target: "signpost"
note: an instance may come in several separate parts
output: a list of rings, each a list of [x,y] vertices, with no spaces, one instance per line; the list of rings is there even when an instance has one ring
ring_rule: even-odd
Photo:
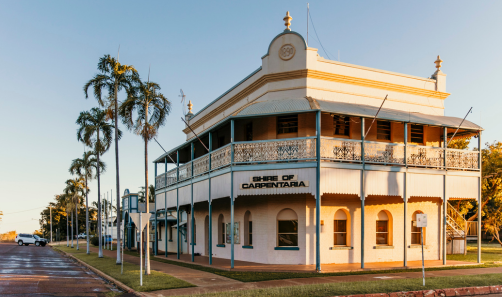
[[[142,237],[142,232],[145,226],[148,222],[150,220],[151,214],[152,213],[129,213],[130,217],[133,221],[140,232],[140,240]],[[142,252],[143,246],[141,242],[140,243],[140,286],[142,286],[142,264],[143,266],[142,259]]]
[[[422,263],[423,281],[423,286],[425,286],[425,278],[424,259],[424,247],[423,232],[423,228],[426,227],[427,227],[427,214],[417,214],[416,216],[417,222],[416,220],[417,226],[418,227],[420,227],[421,233],[422,254]]]

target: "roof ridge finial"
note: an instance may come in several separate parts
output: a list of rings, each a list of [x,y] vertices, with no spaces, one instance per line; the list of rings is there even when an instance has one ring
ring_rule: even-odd
[[[192,105],[191,101],[190,99],[188,105],[187,103],[188,109],[188,113],[191,114],[192,114],[192,110],[193,104]]]
[[[292,30],[288,27],[291,25],[291,20],[293,19],[290,15],[288,10],[287,13],[285,17],[282,19],[285,21],[285,25],[287,28],[283,31],[290,31]]]
[[[434,62],[436,65],[437,70],[440,71],[441,66],[442,68],[441,62],[442,64],[443,60],[441,60],[439,54],[437,57],[437,60]]]

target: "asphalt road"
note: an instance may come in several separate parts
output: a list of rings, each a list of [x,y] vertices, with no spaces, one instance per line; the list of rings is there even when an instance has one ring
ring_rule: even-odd
[[[119,292],[116,288],[86,268],[79,265],[72,260],[61,255],[48,246],[42,247],[37,247],[33,245],[25,246],[19,246],[14,243],[0,243],[0,296],[104,296],[109,292],[114,291]]]

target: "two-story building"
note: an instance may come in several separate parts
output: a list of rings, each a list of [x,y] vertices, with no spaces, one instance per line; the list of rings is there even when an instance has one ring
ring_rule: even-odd
[[[429,79],[324,59],[315,48],[309,48],[303,36],[289,29],[291,17],[287,14],[285,30],[273,38],[261,59],[261,66],[194,115],[190,102],[187,118],[186,141],[156,159],[156,212],[179,218],[188,213],[188,220],[159,225],[157,232],[172,240],[174,244],[158,244],[158,249],[171,252],[197,254],[208,257],[210,263],[214,257],[237,260],[269,264],[315,264],[319,271],[322,264],[339,263],[362,263],[400,261],[406,266],[407,261],[422,259],[420,229],[416,227],[416,214],[428,214],[428,224],[424,231],[425,260],[446,260],[447,247],[463,250],[464,221],[447,202],[454,199],[480,199],[480,155],[477,150],[461,150],[446,148],[451,139],[475,137],[480,145],[481,127],[461,118],[444,116],[444,102],[450,95],[446,90],[446,74],[442,73],[439,55],[436,61],[436,70]],[[186,238],[180,228],[181,224],[186,224]]]

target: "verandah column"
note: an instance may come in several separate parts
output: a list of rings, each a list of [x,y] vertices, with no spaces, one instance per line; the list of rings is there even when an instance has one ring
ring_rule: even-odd
[[[319,273],[321,270],[320,245],[320,209],[321,205],[320,186],[320,163],[321,157],[320,159],[321,136],[321,112],[319,109],[316,114],[316,137],[317,135],[316,144],[316,159],[317,164],[316,169],[316,225],[316,269]]]
[[[360,119],[361,123],[361,159],[362,163],[361,178],[360,190],[361,208],[361,268],[364,268],[364,256],[365,242],[364,238],[365,224],[365,194],[364,187],[365,165],[365,154],[364,150],[365,130],[365,120],[362,116]]]
[[[211,162],[212,142],[212,132],[209,132],[209,173],[208,171],[209,195],[208,199],[209,205],[209,224],[208,229],[209,227],[208,233],[209,261],[209,265],[212,265],[212,207],[211,202],[212,204],[211,197]]]
[[[232,118],[231,123],[231,140],[230,138],[231,145],[230,143],[231,149],[231,161],[230,165],[231,189],[230,193],[231,207],[231,228],[230,232],[231,240],[231,268],[234,268],[234,206],[233,185],[233,172],[234,152],[234,148],[233,144],[234,140],[234,121]]]
[[[158,245],[157,226],[158,225],[157,214],[158,214],[156,205],[157,199],[154,200],[155,218],[155,233],[154,248],[153,246],[154,251],[154,255],[157,256],[158,252]],[[155,183],[155,189],[157,189],[157,164],[155,161],[155,180],[154,185]],[[145,197],[145,199],[146,203],[149,203],[149,197]],[[145,196],[146,196],[147,189],[145,189]]]
[[[179,215],[180,217],[179,204],[179,189],[178,185],[176,185],[176,189],[177,207],[177,259],[180,259],[180,231],[179,233],[180,227],[180,222]],[[177,162],[177,177],[176,181],[179,182],[179,151],[176,152]]]
[[[481,218],[482,212],[481,206],[482,204],[482,193],[481,189],[482,185],[482,148],[481,135],[481,131],[479,131],[478,138],[478,147],[479,155],[478,157],[479,175],[478,200],[478,221],[477,230],[478,236],[477,240],[478,252],[477,257],[478,263],[481,263],[481,230],[482,216]],[[464,235],[467,236],[467,234]]]
[[[447,231],[446,233],[447,227],[447,202],[446,179],[446,174],[447,170],[446,166],[447,162],[447,127],[443,127],[443,150],[444,148],[443,157],[443,164],[444,168],[443,179],[443,265],[446,265],[446,241],[447,243],[446,237]]]
[[[191,247],[191,261],[194,262],[194,245],[195,247],[194,239],[195,241],[194,232],[194,213],[193,192],[193,168],[194,162],[193,164],[194,156],[194,144],[192,141],[191,146],[191,196],[191,227],[190,241]]]
[[[407,267],[407,197],[407,171],[408,167],[407,162],[407,149],[408,129],[408,125],[405,121],[404,124],[404,163],[405,167],[404,178],[403,192],[404,210],[404,222],[403,226],[404,228],[403,243],[404,245],[403,266]]]

